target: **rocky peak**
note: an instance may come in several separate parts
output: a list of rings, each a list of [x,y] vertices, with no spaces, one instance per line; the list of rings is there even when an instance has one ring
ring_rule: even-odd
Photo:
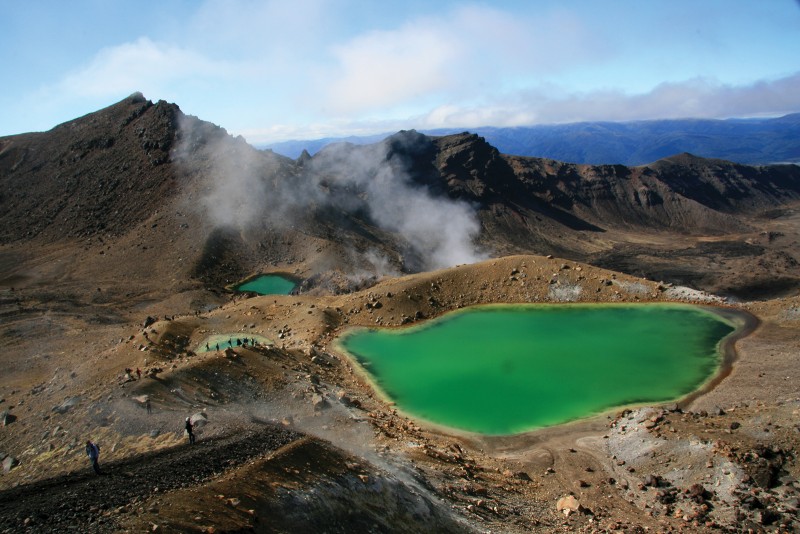
[[[303,150],[299,157],[297,158],[296,163],[299,166],[303,166],[307,163],[312,159],[312,157],[306,149],[303,149]]]
[[[37,237],[50,241],[73,237],[83,237],[99,233],[123,233],[131,224],[144,218],[168,197],[173,169],[168,165],[182,115],[177,105],[161,101],[155,104],[145,99],[141,93],[135,93],[116,104],[59,125],[47,132],[16,135],[1,139],[3,148],[0,154],[0,180],[4,194],[0,200],[3,208],[0,214],[0,242]],[[131,195],[137,195],[137,201],[131,202]]]
[[[493,194],[502,194],[515,184],[514,173],[508,164],[501,156],[498,150],[487,142],[484,138],[477,135],[464,132],[465,133],[435,138],[438,150],[436,164],[450,190],[452,196],[468,198],[485,202]]]

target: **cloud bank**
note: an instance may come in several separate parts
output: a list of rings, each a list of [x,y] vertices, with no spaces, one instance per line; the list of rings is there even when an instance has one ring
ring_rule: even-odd
[[[709,79],[699,78],[678,83],[665,83],[644,94],[630,94],[620,90],[608,90],[579,94],[561,94],[556,90],[536,89],[509,96],[506,101],[478,107],[451,105],[438,107],[418,120],[427,128],[475,126],[518,126],[589,121],[620,121],[679,118],[721,118],[781,115],[800,111],[800,72],[787,77],[740,86],[726,85]]]

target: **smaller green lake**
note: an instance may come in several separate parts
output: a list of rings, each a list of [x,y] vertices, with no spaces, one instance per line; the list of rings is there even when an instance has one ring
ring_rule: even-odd
[[[407,414],[442,426],[490,435],[507,435],[575,420],[624,405],[675,400],[694,391],[715,374],[721,361],[721,340],[736,330],[724,317],[702,308],[678,304],[618,305],[572,305],[525,305],[481,306],[449,314],[418,326],[402,329],[353,329],[340,338],[340,347],[353,356],[370,376],[381,392]]]
[[[263,295],[288,295],[297,285],[295,281],[285,276],[272,274],[258,276],[236,287],[236,290],[242,292],[254,292]]]

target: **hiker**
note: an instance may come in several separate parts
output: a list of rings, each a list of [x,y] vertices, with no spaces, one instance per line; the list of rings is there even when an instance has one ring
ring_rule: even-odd
[[[145,402],[145,404],[146,410],[148,415],[152,413],[151,405],[150,400],[148,397]]]
[[[137,375],[137,379],[140,380],[141,380],[141,372],[140,368],[137,367],[136,371]]]
[[[188,435],[189,440],[189,444],[194,444],[195,442],[195,437],[193,431],[193,426],[190,418],[188,416],[185,421],[185,428]]]
[[[210,351],[209,345],[210,344],[206,343],[206,351]]]
[[[94,443],[90,440],[88,440],[85,448],[87,455],[92,463],[92,466],[95,473],[99,475],[102,474],[98,463],[99,457],[99,453],[100,449],[98,445]]]
[[[216,346],[216,351],[218,352],[220,350],[219,343],[217,343]]]

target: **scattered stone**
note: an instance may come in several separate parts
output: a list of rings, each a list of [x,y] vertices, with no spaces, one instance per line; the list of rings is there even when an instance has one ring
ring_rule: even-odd
[[[328,403],[322,395],[318,394],[314,394],[311,399],[313,407],[315,411],[319,411],[327,407]]]
[[[559,499],[556,504],[557,511],[562,513],[567,517],[573,513],[582,511],[583,508],[577,499],[573,495],[569,495]]]
[[[16,418],[15,416],[10,414],[9,410],[5,410],[0,413],[0,424],[4,427],[8,425],[13,422]]]
[[[711,494],[704,488],[702,484],[696,483],[687,489],[687,494],[689,498],[699,504],[704,503]]]
[[[644,486],[649,487],[654,487],[654,488],[659,486],[661,482],[661,477],[657,475],[650,474],[645,476],[643,482]]]
[[[15,467],[19,464],[16,458],[10,456],[6,456],[2,462],[2,467],[3,473],[8,473]]]
[[[60,404],[52,408],[52,411],[60,414],[64,414],[68,412],[68,411],[79,403],[80,399],[79,397],[71,397],[66,399]]]
[[[339,402],[348,407],[352,405],[352,400],[347,394],[344,390],[339,390],[336,395]]]

